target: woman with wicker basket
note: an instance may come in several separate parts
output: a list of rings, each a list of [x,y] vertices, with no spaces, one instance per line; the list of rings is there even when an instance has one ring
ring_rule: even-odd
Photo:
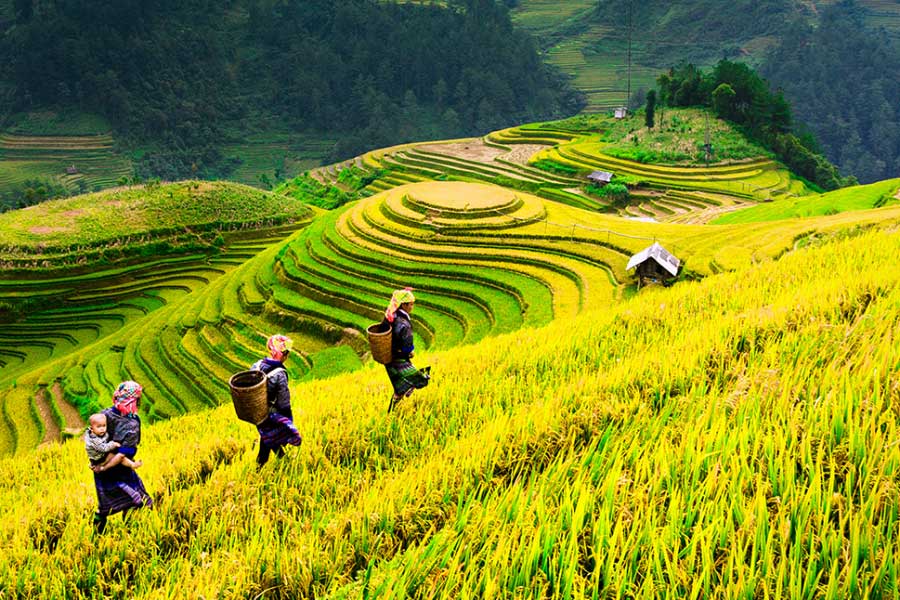
[[[384,365],[394,390],[388,409],[389,413],[402,399],[411,395],[414,390],[426,387],[430,379],[430,367],[426,367],[421,370],[416,369],[410,361],[414,354],[414,346],[412,328],[410,317],[414,307],[415,298],[410,287],[394,291],[381,326],[384,331],[391,327],[391,360]]]
[[[103,463],[92,466],[96,491],[98,499],[98,509],[94,516],[94,527],[98,534],[103,532],[109,515],[121,512],[125,515],[132,509],[153,505],[152,500],[148,494],[141,479],[135,470],[122,464]],[[141,438],[141,422],[137,414],[142,394],[142,387],[134,381],[126,381],[119,384],[113,395],[113,406],[102,411],[107,421],[107,434],[109,439],[119,443],[117,451],[133,461]]]
[[[271,336],[267,342],[269,357],[261,359],[252,365],[251,369],[261,371],[266,374],[266,386],[269,414],[257,427],[260,436],[257,460],[257,468],[263,468],[273,451],[281,458],[284,454],[284,446],[289,445],[300,446],[302,437],[294,425],[288,383],[288,375],[283,363],[292,349],[292,340],[284,335],[277,334]]]

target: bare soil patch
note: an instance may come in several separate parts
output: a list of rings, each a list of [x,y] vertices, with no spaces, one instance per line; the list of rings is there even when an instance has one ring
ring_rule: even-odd
[[[512,150],[508,153],[500,157],[504,160],[519,164],[526,165],[531,157],[537,152],[551,146],[542,144],[518,144],[512,146]]]
[[[423,150],[440,153],[457,158],[484,163],[493,163],[497,158],[519,164],[527,164],[529,159],[537,152],[549,146],[542,144],[520,144],[512,145],[512,151],[507,151],[487,145],[480,139],[470,141],[441,144],[429,144],[418,147]]]
[[[67,211],[61,214],[66,217],[73,217],[78,216],[84,213],[84,209],[75,209]]]
[[[898,199],[900,199],[900,189],[898,189],[898,190],[894,197]]]
[[[491,162],[496,158],[504,154],[504,150],[488,146],[480,139],[470,141],[442,144],[428,144],[416,148],[418,149],[445,154],[453,157],[482,162]]]

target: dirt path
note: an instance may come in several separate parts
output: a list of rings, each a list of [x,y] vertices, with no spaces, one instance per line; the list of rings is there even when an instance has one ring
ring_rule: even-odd
[[[48,397],[48,392],[45,388],[41,388],[35,395],[35,402],[39,415],[44,426],[45,432],[43,439],[41,440],[41,444],[51,443],[60,440],[61,434],[60,428],[55,421]]]
[[[78,410],[66,400],[61,384],[56,381],[51,388],[52,393],[57,406],[63,417],[66,429],[79,429],[84,427],[85,423],[82,419]]]

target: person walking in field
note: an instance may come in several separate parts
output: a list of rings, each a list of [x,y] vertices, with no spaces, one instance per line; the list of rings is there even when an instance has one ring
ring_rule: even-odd
[[[392,328],[392,360],[385,367],[393,388],[393,394],[390,401],[388,410],[389,414],[400,400],[410,396],[415,390],[426,387],[430,379],[430,367],[426,367],[420,371],[410,363],[415,351],[410,316],[414,309],[415,297],[410,287],[393,292],[393,294],[381,325],[383,331],[387,331],[388,326]]]
[[[292,348],[292,340],[286,336],[278,334],[271,336],[267,342],[269,357],[261,359],[252,365],[251,369],[263,371],[267,376],[267,396],[269,411],[267,418],[257,426],[260,437],[256,468],[261,469],[268,461],[273,450],[279,458],[284,455],[284,446],[289,445],[300,446],[302,437],[294,425],[288,380],[288,375],[284,363]]]
[[[98,500],[98,509],[94,516],[94,528],[97,533],[102,533],[106,526],[108,516],[121,511],[125,516],[131,509],[152,506],[152,499],[147,492],[141,479],[135,470],[122,462],[107,461],[91,466]],[[113,395],[113,405],[100,413],[106,417],[108,439],[120,444],[116,453],[133,462],[141,439],[141,423],[138,412],[143,387],[133,381],[126,381],[119,384]]]

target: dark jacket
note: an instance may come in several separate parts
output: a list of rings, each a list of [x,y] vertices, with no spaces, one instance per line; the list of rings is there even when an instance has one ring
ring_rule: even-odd
[[[107,418],[107,431],[109,439],[120,443],[122,447],[131,448],[137,448],[141,440],[141,423],[138,414],[128,415],[121,414],[115,407],[109,407],[103,411]]]
[[[393,360],[409,360],[410,356],[414,351],[414,347],[412,327],[409,314],[399,308],[395,313],[395,317],[392,324],[393,329],[392,336],[392,352]]]
[[[267,374],[270,372],[280,368],[280,371],[267,378],[267,395],[269,406],[275,408],[278,412],[287,416],[291,416],[291,404],[287,373],[282,362],[269,358],[265,358],[253,364],[250,369],[260,370]]]

